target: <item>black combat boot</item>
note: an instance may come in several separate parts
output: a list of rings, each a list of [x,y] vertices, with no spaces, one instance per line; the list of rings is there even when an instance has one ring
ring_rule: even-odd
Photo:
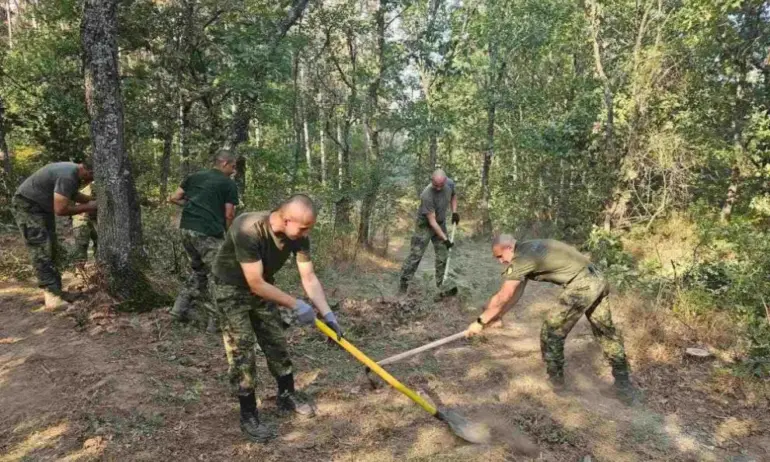
[[[401,279],[399,286],[398,294],[400,295],[404,295],[407,293],[408,289],[408,281],[402,280]]]
[[[627,368],[613,367],[613,375],[615,379],[614,386],[617,396],[625,405],[632,406],[641,404],[643,397],[641,393],[632,383]]]
[[[303,416],[311,417],[315,415],[315,410],[313,406],[306,397],[295,391],[294,380],[293,374],[289,374],[278,377],[278,395],[277,400],[279,408],[284,411],[290,411]]]
[[[259,420],[258,412],[256,408],[256,401],[254,392],[243,394],[239,394],[240,410],[240,428],[247,438],[253,442],[262,443],[266,442],[275,436],[270,428]]]

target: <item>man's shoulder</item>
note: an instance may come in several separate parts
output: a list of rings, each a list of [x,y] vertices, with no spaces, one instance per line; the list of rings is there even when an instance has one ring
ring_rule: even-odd
[[[234,219],[228,231],[234,235],[246,235],[254,237],[260,237],[263,233],[264,229],[264,225],[270,213],[269,211],[254,211],[240,214]]]

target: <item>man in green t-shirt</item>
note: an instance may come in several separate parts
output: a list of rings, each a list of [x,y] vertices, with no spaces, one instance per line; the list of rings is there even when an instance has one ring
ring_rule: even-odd
[[[217,326],[217,316],[213,309],[208,289],[208,278],[213,260],[223,240],[224,233],[235,217],[235,208],[238,203],[237,185],[231,177],[235,171],[236,157],[226,150],[221,150],[217,154],[213,168],[201,171],[187,177],[168,201],[183,207],[180,230],[183,246],[190,260],[192,272],[177,298],[171,312],[174,318],[183,322],[188,320],[191,307],[202,316],[208,317],[207,332],[216,334]]]
[[[452,215],[451,219],[454,224],[459,223],[459,215],[457,211],[457,198],[455,190],[455,183],[447,177],[443,170],[438,169],[431,175],[431,184],[424,189],[420,196],[420,203],[417,214],[414,233],[410,243],[410,253],[404,262],[401,271],[399,293],[407,293],[408,286],[419,265],[428,243],[432,242],[435,255],[435,262],[436,284],[443,294],[456,294],[456,287],[444,286],[443,278],[448,258],[448,251],[454,244],[448,239],[446,223],[447,213],[451,206]]]
[[[259,418],[256,406],[255,389],[257,384],[255,347],[258,343],[266,357],[269,370],[278,383],[277,401],[280,408],[303,415],[314,415],[314,407],[296,392],[292,367],[278,306],[295,311],[300,324],[312,325],[316,317],[313,308],[307,303],[286,293],[274,285],[274,277],[291,255],[295,256],[303,288],[325,322],[341,337],[342,333],[334,313],[330,310],[322,286],[315,273],[310,257],[310,243],[308,235],[316,220],[316,209],[309,197],[299,194],[290,198],[273,211],[244,213],[235,219],[227,233],[213,265],[211,289],[214,302],[220,316],[225,348],[229,366],[230,383],[239,400],[241,429],[250,440],[263,442],[272,437],[272,431]]]
[[[93,172],[90,163],[57,162],[46,165],[27,178],[17,189],[11,201],[11,210],[24,239],[32,263],[35,268],[39,285],[44,291],[46,309],[52,310],[68,306],[67,302],[73,301],[75,297],[63,291],[61,275],[56,266],[59,254],[55,216],[68,216],[96,212],[97,204],[91,197],[78,192],[79,188],[90,183],[93,179]]]
[[[629,367],[621,335],[613,325],[608,297],[610,289],[608,283],[596,267],[583,255],[570,245],[554,240],[534,240],[518,242],[511,235],[503,234],[493,240],[492,250],[494,257],[506,267],[503,276],[504,281],[500,290],[490,300],[485,310],[468,329],[468,336],[478,335],[489,324],[498,320],[513,307],[521,296],[528,280],[541,281],[561,285],[564,289],[558,299],[561,308],[547,316],[541,330],[541,351],[550,381],[557,390],[564,386],[564,346],[566,337],[583,314],[588,319],[594,335],[610,364],[619,396],[627,402],[635,402],[636,392],[631,383]]]

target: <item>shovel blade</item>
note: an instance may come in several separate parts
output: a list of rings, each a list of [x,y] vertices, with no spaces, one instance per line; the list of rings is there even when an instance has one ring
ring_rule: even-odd
[[[491,440],[491,434],[489,428],[485,425],[471,422],[457,412],[447,409],[439,409],[436,415],[436,417],[448,424],[451,430],[459,437],[469,442],[476,444],[488,444]]]

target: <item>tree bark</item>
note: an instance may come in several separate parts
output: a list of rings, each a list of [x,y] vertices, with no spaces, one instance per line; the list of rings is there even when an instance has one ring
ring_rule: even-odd
[[[192,102],[187,100],[183,100],[180,105],[180,133],[179,138],[181,166],[181,175],[182,179],[186,178],[190,172],[190,158],[189,135],[190,124],[189,117],[192,105]]]
[[[160,185],[160,198],[161,202],[165,201],[168,196],[168,182],[170,171],[170,164],[173,146],[173,125],[169,125],[164,132],[163,154],[161,160]]]
[[[233,154],[237,154],[235,181],[238,187],[239,197],[243,197],[246,192],[246,176],[247,164],[245,156],[238,154],[238,146],[249,141],[249,137],[250,113],[249,108],[245,100],[241,100],[238,104],[232,123],[232,136],[230,146]]]
[[[3,170],[6,176],[10,176],[12,173],[12,167],[11,154],[6,141],[5,120],[5,111],[4,102],[0,96],[0,153],[3,157]]]
[[[733,208],[738,196],[738,189],[740,178],[740,170],[738,166],[734,165],[731,170],[731,175],[726,198],[720,214],[720,221],[722,224],[729,222]]]
[[[91,121],[90,128],[92,142],[95,179],[98,201],[98,231],[99,235],[98,262],[105,275],[108,292],[123,302],[120,306],[130,309],[147,309],[148,284],[140,269],[140,265],[144,258],[142,250],[142,231],[141,212],[132,174],[131,164],[124,147],[124,130],[117,41],[118,22],[117,15],[117,0],[85,0],[81,33],[84,52],[86,102]]]
[[[481,190],[482,194],[481,209],[481,230],[483,234],[488,236],[492,234],[492,226],[490,212],[490,205],[491,195],[489,181],[489,176],[491,163],[494,153],[495,122],[496,108],[496,103],[493,101],[489,103],[487,110],[488,119],[487,128],[487,148],[484,154],[481,176]]]
[[[321,168],[320,176],[321,184],[325,186],[327,179],[327,168],[325,131],[325,122],[322,115],[319,119],[319,141]]]

